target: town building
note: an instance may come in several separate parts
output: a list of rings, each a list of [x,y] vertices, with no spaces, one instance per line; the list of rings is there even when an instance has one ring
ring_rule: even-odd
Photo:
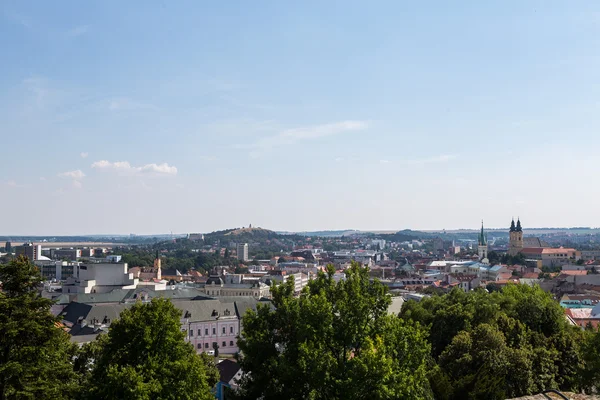
[[[533,260],[541,260],[543,266],[557,266],[565,264],[565,263],[574,262],[581,258],[581,252],[572,248],[539,248],[535,247],[533,248],[523,248],[519,251],[528,259]]]
[[[204,286],[203,291],[206,295],[214,297],[225,296],[235,297],[246,296],[250,296],[257,299],[270,297],[270,287],[264,283],[259,281],[254,281],[251,283],[225,283],[222,277],[216,274],[211,274]]]
[[[65,260],[74,261],[80,258],[82,254],[82,250],[73,248],[71,249],[50,249],[50,258],[57,260]]]
[[[19,246],[15,246],[15,255],[18,256],[22,255],[26,257],[31,261],[35,261],[39,260],[42,255],[41,245],[37,245],[32,243],[25,243]]]
[[[74,275],[67,280],[63,287],[63,293],[99,293],[108,292],[117,289],[135,289],[139,282],[139,278],[134,278],[133,274],[128,272],[127,263],[87,263],[75,266]]]
[[[248,244],[246,243],[238,243],[237,246],[237,259],[243,262],[249,261],[248,248]]]

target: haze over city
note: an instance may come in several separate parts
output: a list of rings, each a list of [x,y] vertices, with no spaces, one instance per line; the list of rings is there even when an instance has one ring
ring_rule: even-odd
[[[205,3],[186,1],[170,5],[108,1],[92,5],[75,2],[59,8],[50,2],[6,1],[0,7],[0,44],[4,59],[0,81],[0,135],[4,152],[0,166],[0,234],[42,235],[206,232],[251,224],[280,231],[340,229],[378,230],[478,228],[482,217],[489,228],[508,228],[511,217],[521,217],[526,227],[600,226],[600,214],[594,213],[600,190],[591,179],[599,174],[600,80],[600,6],[597,2],[529,1],[463,3],[431,2],[267,2]]]

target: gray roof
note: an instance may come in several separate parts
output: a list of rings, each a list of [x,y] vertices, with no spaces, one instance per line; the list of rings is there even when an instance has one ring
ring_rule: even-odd
[[[95,320],[101,323],[107,319],[111,322],[117,319],[122,311],[127,308],[131,307],[134,303],[92,304],[86,304],[78,302],[72,302],[64,309],[60,315],[62,319],[76,325],[81,318],[90,324]]]
[[[57,299],[57,304],[68,304],[72,301],[89,304],[94,303],[118,303],[137,300],[142,292],[147,294],[150,299],[155,298],[182,299],[202,299],[209,298],[200,290],[196,288],[183,288],[169,289],[162,291],[157,291],[150,288],[143,287],[139,287],[135,289],[115,289],[106,293],[93,293],[87,294],[83,293],[75,294],[62,294]]]
[[[235,304],[228,302],[223,302],[219,300],[210,299],[208,300],[189,300],[173,301],[174,306],[181,310],[181,318],[189,318],[190,322],[215,320],[219,317],[229,316],[237,318],[235,310]]]

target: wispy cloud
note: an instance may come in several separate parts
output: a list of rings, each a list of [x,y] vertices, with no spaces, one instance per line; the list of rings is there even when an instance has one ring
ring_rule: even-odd
[[[428,164],[443,163],[451,161],[458,157],[455,155],[441,155],[437,156],[419,159],[407,160],[403,160],[401,164],[412,165],[423,165]]]
[[[72,37],[76,37],[84,35],[89,31],[90,27],[89,25],[82,25],[75,27],[66,32],[67,36]]]
[[[335,157],[335,162],[340,162],[344,160],[344,158],[342,157],[337,157],[336,159]]]
[[[6,182],[7,185],[11,187],[16,187],[18,186],[16,182],[14,180],[10,180]]]
[[[172,176],[176,175],[178,171],[175,166],[171,166],[167,163],[156,164],[156,163],[147,164],[143,166],[136,167],[131,165],[128,161],[122,161],[110,162],[106,160],[101,160],[94,163],[90,166],[94,169],[117,172],[123,175],[143,175],[166,176]]]
[[[285,130],[276,135],[261,138],[249,145],[239,145],[235,147],[253,149],[252,156],[257,156],[261,153],[281,146],[291,145],[301,141],[318,139],[324,137],[336,135],[348,132],[364,130],[368,128],[368,124],[364,121],[348,120],[340,122]]]
[[[388,164],[390,161],[386,159],[382,159],[378,161],[382,164]]]
[[[86,152],[81,152],[80,154],[81,158],[87,158],[89,154]]]
[[[74,179],[78,180],[84,178],[86,175],[80,170],[76,170],[72,171],[69,171],[61,173],[58,174],[59,177]]]

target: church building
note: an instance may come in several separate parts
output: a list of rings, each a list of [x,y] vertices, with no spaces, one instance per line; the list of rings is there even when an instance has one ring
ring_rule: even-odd
[[[487,237],[484,232],[483,220],[480,233],[478,237],[478,255],[480,260],[485,263],[489,262],[488,259],[488,252]]]

